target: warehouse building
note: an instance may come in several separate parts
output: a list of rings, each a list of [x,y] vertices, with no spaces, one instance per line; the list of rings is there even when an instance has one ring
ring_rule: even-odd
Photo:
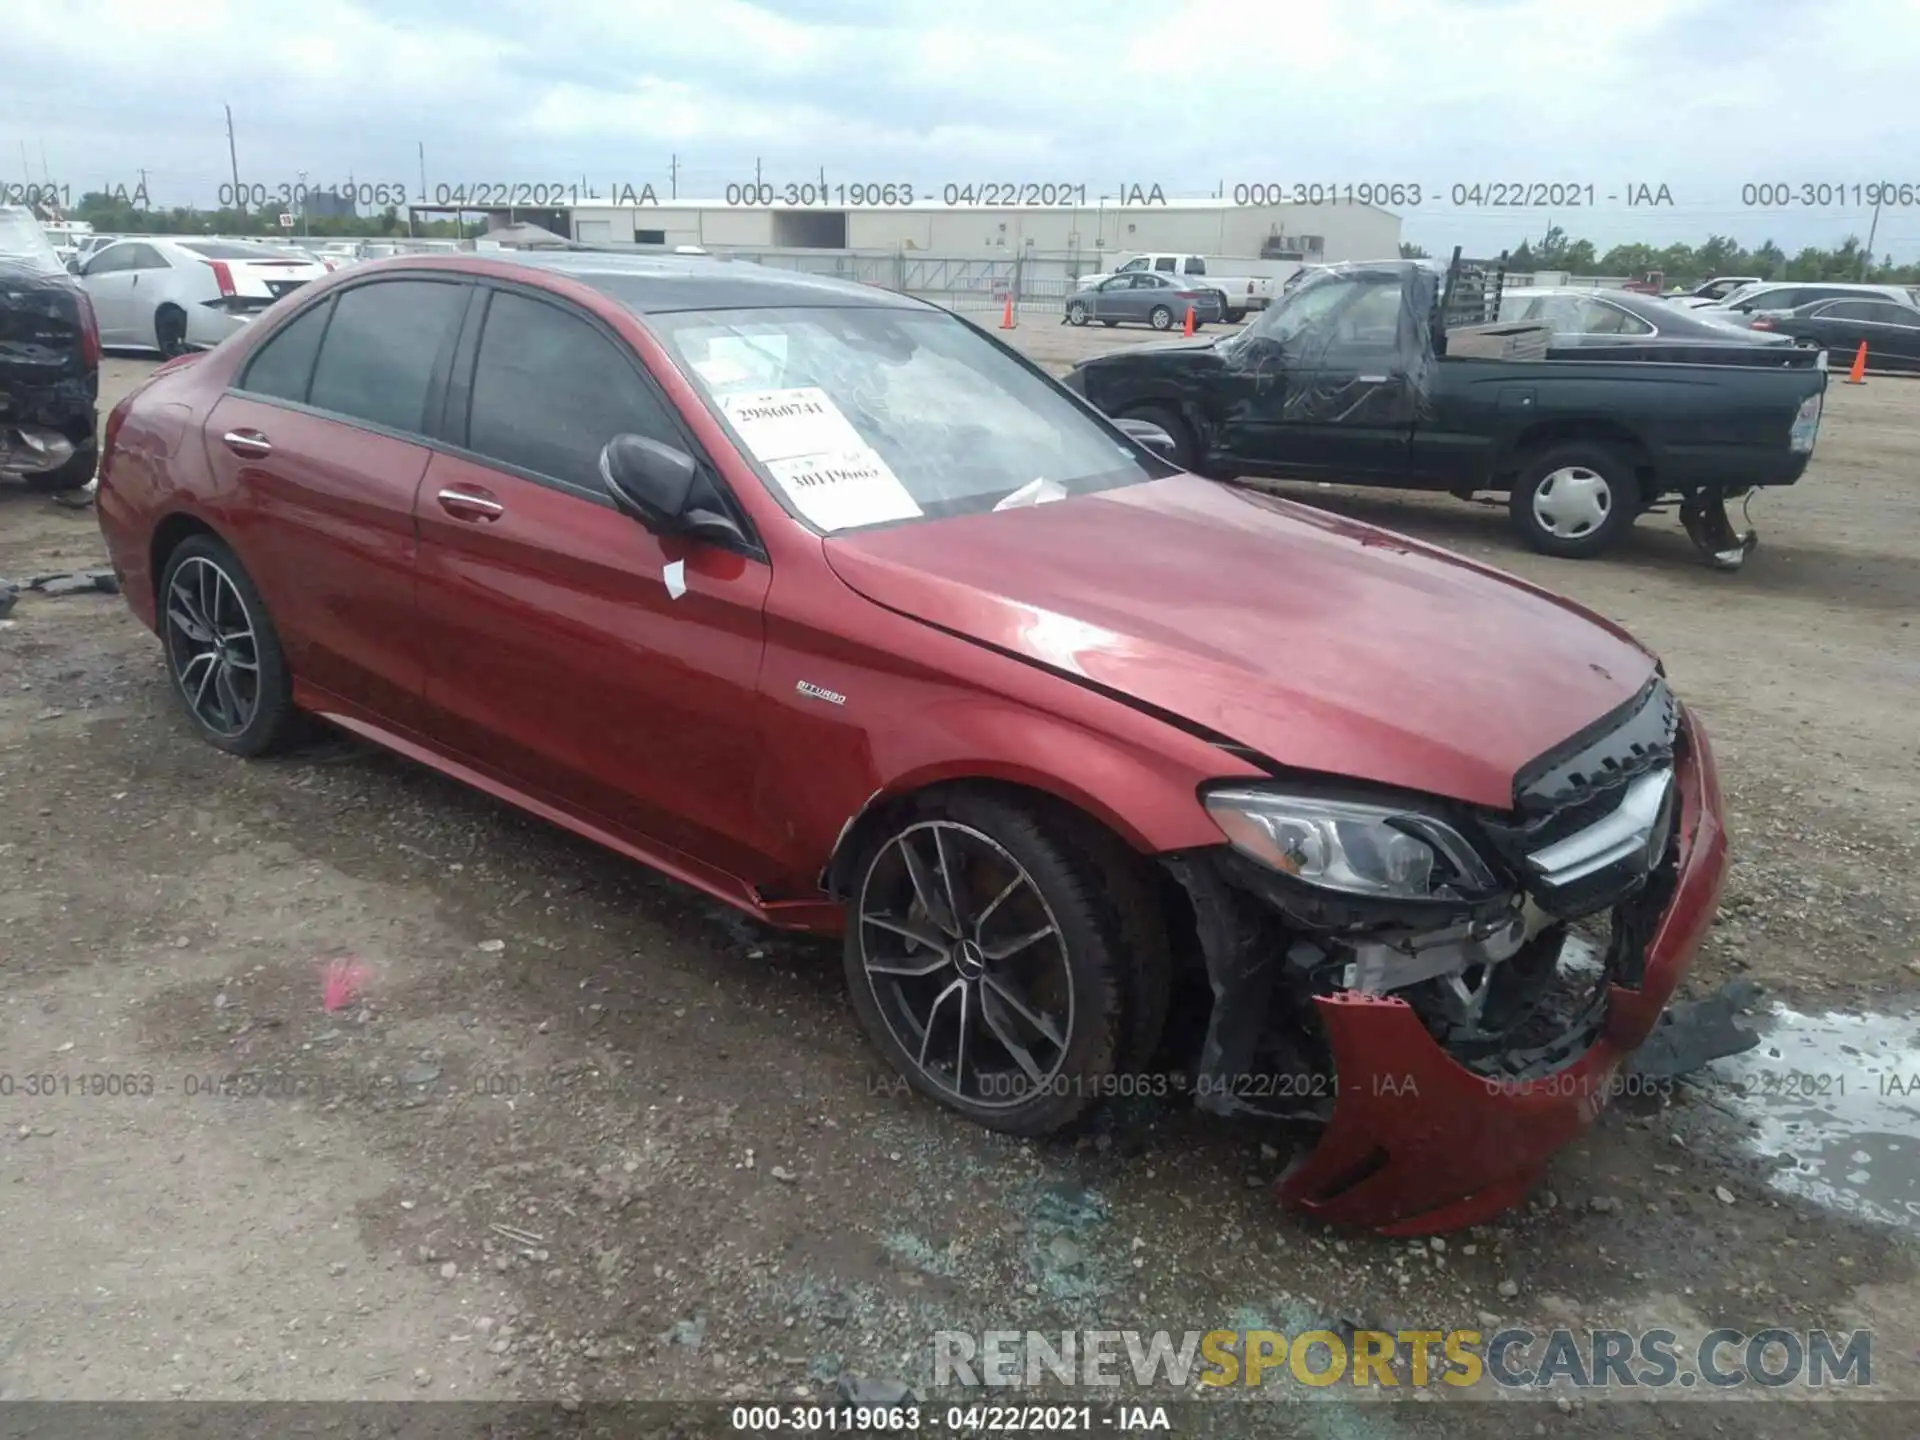
[[[1401,237],[1400,216],[1362,203],[1235,205],[1219,199],[1143,199],[1136,187],[1124,200],[1114,196],[1087,204],[999,206],[933,203],[791,207],[733,204],[718,200],[642,198],[538,208],[484,209],[495,223],[532,222],[581,243],[669,250],[684,247],[914,291],[1015,293],[1027,299],[1063,294],[1078,276],[1108,268],[1126,254],[1156,251],[1322,263],[1398,256]],[[423,218],[450,213],[450,207],[415,207]]]

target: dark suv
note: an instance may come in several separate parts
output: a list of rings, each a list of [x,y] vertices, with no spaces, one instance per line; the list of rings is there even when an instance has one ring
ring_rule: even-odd
[[[22,207],[0,207],[0,477],[22,479],[30,488],[47,491],[77,490],[93,477],[97,457],[96,418],[101,352],[96,320],[87,294],[64,268],[32,212]]]

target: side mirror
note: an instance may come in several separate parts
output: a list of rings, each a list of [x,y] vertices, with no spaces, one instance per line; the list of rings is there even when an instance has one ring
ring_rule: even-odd
[[[683,450],[638,435],[621,434],[604,446],[599,461],[600,476],[616,506],[654,533],[686,535],[711,540],[745,540],[735,521],[719,511],[694,504],[698,470],[697,461]]]
[[[1136,418],[1122,418],[1115,421],[1116,426],[1138,444],[1152,451],[1170,462],[1176,462],[1177,446],[1173,436],[1157,425]]]

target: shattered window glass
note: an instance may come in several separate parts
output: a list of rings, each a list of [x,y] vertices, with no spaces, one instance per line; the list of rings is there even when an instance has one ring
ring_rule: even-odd
[[[683,368],[738,436],[743,453],[768,465],[797,457],[794,426],[812,426],[841,460],[858,444],[853,463],[884,466],[925,515],[979,512],[1044,478],[1070,495],[1148,480],[1154,473],[1073,402],[966,325],[943,313],[839,306],[812,310],[751,310],[650,316]],[[733,423],[749,396],[751,417],[779,440],[765,440]],[[890,506],[900,508],[889,481]]]

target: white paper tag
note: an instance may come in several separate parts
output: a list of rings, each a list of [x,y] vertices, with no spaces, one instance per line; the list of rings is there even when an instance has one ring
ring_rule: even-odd
[[[717,397],[722,410],[754,456],[763,462],[803,517],[823,530],[830,531],[922,515],[922,509],[884,461],[863,439],[830,398],[818,386],[736,393]]]
[[[858,451],[800,456],[768,463],[768,469],[806,519],[825,531],[831,531],[918,516],[924,512],[874,451],[862,446]]]
[[[764,462],[817,454],[843,452],[865,448],[864,441],[831,399],[818,386],[786,389],[746,391],[720,396],[720,407],[755,456]]]
[[[663,567],[663,580],[670,598],[678,600],[686,591],[685,570],[685,560],[676,560]]]

